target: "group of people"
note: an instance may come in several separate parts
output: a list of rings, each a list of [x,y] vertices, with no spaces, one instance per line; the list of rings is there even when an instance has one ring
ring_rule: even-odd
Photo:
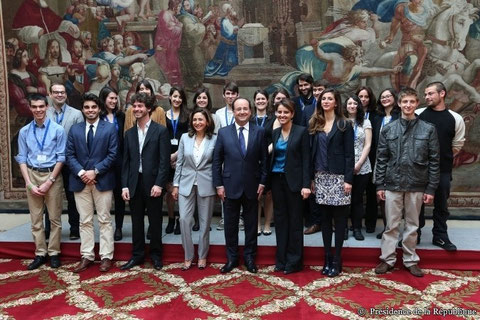
[[[54,83],[50,88],[53,105],[49,107],[47,98],[39,92],[28,97],[34,120],[20,130],[18,160],[26,185],[34,240],[36,245],[35,258],[27,269],[35,269],[45,263],[48,254],[52,268],[60,267],[61,196],[62,183],[72,194],[75,207],[79,211],[78,227],[81,243],[81,261],[73,271],[82,272],[94,262],[93,214],[96,210],[100,228],[100,271],[108,271],[112,266],[114,240],[121,240],[125,201],[129,202],[132,219],[132,257],[121,269],[129,269],[145,261],[144,215],[149,219],[150,258],[155,269],[162,269],[162,208],[164,196],[169,208],[168,233],[174,230],[174,202],[178,200],[179,218],[177,223],[184,250],[183,270],[191,269],[196,259],[191,230],[198,223],[198,269],[206,269],[209,246],[209,236],[215,198],[222,202],[222,227],[225,235],[227,262],[219,271],[226,274],[239,266],[238,231],[244,228],[245,238],[243,261],[248,272],[256,273],[257,236],[271,234],[270,223],[274,219],[276,242],[275,271],[287,274],[303,269],[303,236],[321,230],[325,254],[322,274],[333,278],[342,272],[342,246],[349,233],[348,221],[350,217],[355,240],[363,241],[362,222],[364,217],[367,234],[375,232],[378,207],[383,208],[385,228],[381,234],[381,263],[374,269],[378,275],[391,270],[395,264],[402,217],[406,220],[401,245],[404,251],[403,265],[415,276],[423,276],[415,249],[420,239],[424,204],[434,203],[433,218],[433,244],[450,251],[457,250],[447,234],[448,202],[453,158],[463,145],[465,128],[462,117],[448,109],[445,103],[447,92],[442,82],[430,83],[425,90],[426,108],[419,109],[419,95],[413,88],[404,88],[398,94],[392,89],[383,89],[376,104],[371,88],[363,87],[343,101],[336,89],[321,81],[314,82],[311,75],[303,74],[297,78],[298,96],[291,99],[287,90],[278,89],[271,96],[264,90],[256,90],[252,101],[239,95],[239,87],[233,82],[226,83],[223,89],[224,107],[213,113],[212,102],[208,89],[200,87],[193,96],[193,108],[188,109],[185,91],[178,86],[169,90],[170,110],[157,106],[149,81],[140,82],[125,113],[118,108],[118,95],[114,89],[104,86],[98,97],[90,93],[82,95],[81,112],[65,104],[65,86]],[[52,226],[47,247],[42,219],[45,204]],[[116,226],[114,231],[110,212],[113,197],[115,201]],[[265,224],[262,230],[261,212],[265,213]],[[363,201],[365,192],[367,201],[365,212]]]

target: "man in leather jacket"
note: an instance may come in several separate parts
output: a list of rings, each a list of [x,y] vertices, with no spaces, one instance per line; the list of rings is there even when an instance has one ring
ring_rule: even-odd
[[[382,238],[380,260],[382,261],[375,269],[376,274],[382,274],[392,269],[396,261],[396,255],[395,251],[399,233],[399,228],[403,213],[405,217],[405,226],[402,243],[403,251],[403,262],[405,266],[414,276],[423,277],[423,272],[417,265],[420,259],[415,252],[417,240],[417,231],[419,224],[419,216],[422,203],[428,204],[432,203],[439,180],[440,171],[439,166],[439,143],[435,126],[417,118],[415,114],[415,110],[419,103],[417,92],[410,88],[405,88],[398,95],[399,104],[402,112],[401,117],[385,126],[381,132],[377,152],[376,175],[377,194],[378,198],[386,201],[386,212],[387,226]]]

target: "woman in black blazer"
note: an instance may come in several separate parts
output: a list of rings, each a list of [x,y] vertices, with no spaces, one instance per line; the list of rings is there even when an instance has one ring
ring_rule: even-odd
[[[276,117],[281,126],[272,132],[273,148],[271,159],[271,179],[277,246],[275,271],[282,271],[286,274],[299,271],[303,266],[303,222],[302,218],[303,206],[303,200],[307,199],[311,192],[309,188],[311,183],[310,168],[310,150],[308,134],[305,127],[294,125],[292,121],[294,116],[295,106],[290,99],[283,99],[275,104]]]
[[[390,87],[382,91],[379,96],[377,106],[377,110],[375,116],[371,118],[372,128],[372,142],[369,156],[372,166],[374,166],[376,161],[376,154],[380,133],[384,126],[394,120],[398,119],[401,113],[400,108],[397,103],[396,91]],[[378,217],[378,204],[380,207],[380,216],[382,217],[384,226],[383,230],[377,235],[377,239],[381,239],[384,230],[386,226],[385,211],[385,201],[375,201],[375,210],[369,214],[367,205],[367,209],[365,221],[368,233],[369,226],[373,233],[375,231],[376,221]],[[372,184],[374,184],[374,177],[372,177]],[[376,187],[374,187],[375,197],[376,195]]]
[[[342,270],[341,251],[343,245],[345,227],[350,205],[354,166],[354,144],[353,129],[349,121],[345,119],[341,107],[341,95],[334,89],[330,88],[323,91],[317,104],[317,109],[310,120],[309,131],[311,135],[312,158],[312,168],[315,173],[314,185],[316,202],[321,205],[323,214],[322,231],[325,253],[325,263],[321,273],[330,277],[336,277]],[[335,224],[335,252],[332,257],[331,251],[332,229],[332,218]]]
[[[122,231],[125,209],[125,203],[121,195],[122,191],[121,182],[124,138],[123,134],[124,132],[125,114],[118,109],[118,94],[115,89],[106,86],[100,91],[99,96],[100,99],[103,103],[101,115],[101,119],[114,124],[118,134],[117,136],[118,140],[117,156],[115,164],[115,174],[116,184],[113,191],[115,206],[115,225],[114,240],[118,241],[123,238]]]

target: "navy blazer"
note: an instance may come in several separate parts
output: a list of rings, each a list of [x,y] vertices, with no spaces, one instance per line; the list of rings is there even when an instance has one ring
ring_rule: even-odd
[[[87,170],[97,169],[99,172],[96,178],[96,188],[100,191],[114,190],[115,184],[115,177],[113,169],[116,160],[118,143],[117,136],[117,132],[114,125],[104,121],[100,120],[97,127],[93,141],[92,149],[89,151],[87,147],[86,136],[85,132],[87,123],[83,122],[75,124],[71,127],[68,137],[66,151],[66,158],[67,164],[70,169],[69,190],[73,192],[78,192],[84,189],[85,185],[78,174],[82,169]]]
[[[327,148],[328,168],[328,172],[336,174],[343,174],[345,182],[352,184],[355,159],[354,156],[354,137],[352,125],[348,120],[339,120],[335,119],[331,131],[328,136],[329,136]],[[315,170],[315,160],[318,144],[318,135],[316,134],[311,136],[311,145],[312,149],[311,158],[311,164],[312,170]],[[340,123],[341,128],[346,127],[343,131],[338,127]]]
[[[300,125],[305,127],[308,128],[310,119],[316,110],[316,104],[312,104],[307,106],[306,106],[303,113]]]
[[[372,127],[372,139],[371,148],[369,154],[369,158],[373,167],[374,163],[375,165],[376,160],[376,156],[379,139],[380,135],[380,131],[382,127],[382,123],[383,121],[384,115],[377,113],[373,114],[370,114],[370,119]],[[399,118],[401,113],[398,109],[393,109],[391,115],[391,122]]]
[[[215,187],[224,186],[226,197],[232,199],[239,199],[244,192],[248,199],[257,199],[257,192],[259,184],[266,185],[267,173],[267,147],[265,137],[265,130],[258,126],[250,124],[247,148],[247,152],[244,158],[242,154],[236,128],[234,123],[219,130],[214,152],[213,167],[213,181]]]
[[[142,174],[145,192],[149,194],[153,186],[156,185],[165,189],[166,184],[170,167],[170,143],[168,131],[166,127],[155,122],[151,121],[145,138],[141,155],[142,161]],[[128,188],[131,199],[135,194],[136,188],[138,181],[139,175],[140,157],[137,125],[134,126],[125,132],[122,172],[122,188]]]
[[[304,127],[293,124],[288,139],[286,157],[285,167],[284,169],[287,182],[289,189],[293,192],[300,192],[302,188],[310,188],[311,184],[310,157],[310,149],[308,132],[306,128]],[[280,137],[281,131],[281,127],[273,130],[273,145],[274,147]],[[275,156],[275,148],[273,148],[270,165],[270,170],[272,168]]]

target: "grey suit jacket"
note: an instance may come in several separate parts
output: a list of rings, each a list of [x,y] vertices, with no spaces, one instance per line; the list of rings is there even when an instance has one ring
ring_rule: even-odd
[[[187,132],[181,136],[179,144],[175,173],[173,181],[173,185],[179,188],[179,194],[186,196],[190,195],[196,177],[198,189],[198,194],[203,197],[216,195],[216,190],[213,185],[212,176],[213,153],[216,140],[216,135],[214,135],[209,139],[205,136],[205,142],[204,151],[198,166],[195,164],[195,160],[193,154],[195,140],[195,136],[189,137]]]
[[[66,106],[65,111],[65,113],[62,120],[59,124],[63,127],[67,136],[68,136],[70,129],[74,124],[83,122],[85,121],[82,112],[68,105],[64,105]],[[53,121],[56,122],[57,120],[56,116],[55,107],[53,106],[49,106],[47,110],[47,117]]]

